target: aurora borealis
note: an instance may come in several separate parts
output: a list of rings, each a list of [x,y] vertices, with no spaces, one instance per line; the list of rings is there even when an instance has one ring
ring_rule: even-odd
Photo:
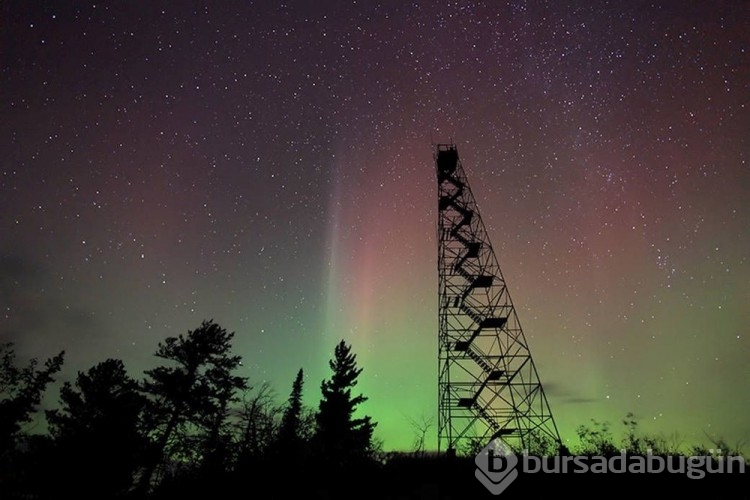
[[[706,442],[706,434],[734,443],[750,439],[750,171],[749,167],[750,11],[747,1],[586,2],[384,2],[323,0],[319,2],[130,2],[124,3],[4,2],[1,15],[0,144],[0,341],[15,341],[20,355],[44,357],[66,349],[63,381],[108,357],[122,358],[133,377],[154,366],[157,342],[194,328],[211,318],[232,332],[251,384],[269,380],[282,401],[300,367],[305,370],[305,399],[314,406],[336,341],[347,339],[363,368],[360,386],[386,449],[409,449],[415,434],[409,421],[437,415],[437,193],[432,144],[456,142],[563,439],[575,439],[575,428],[591,419],[610,421],[615,432],[626,412],[633,412],[645,431],[681,435],[686,444]]]

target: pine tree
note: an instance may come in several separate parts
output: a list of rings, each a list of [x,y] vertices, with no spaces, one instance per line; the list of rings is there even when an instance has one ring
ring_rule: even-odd
[[[351,347],[342,340],[335,348],[334,358],[328,362],[333,374],[330,380],[324,380],[321,384],[322,397],[316,417],[317,428],[315,438],[316,443],[324,457],[334,463],[343,464],[369,457],[373,448],[372,438],[374,427],[378,424],[373,423],[370,416],[355,418],[355,413],[359,405],[368,400],[362,395],[352,396],[352,390],[357,384],[357,380],[363,369],[357,367],[356,355],[351,352]]]
[[[0,344],[0,460],[7,459],[12,452],[23,425],[31,421],[42,399],[45,390],[48,384],[54,381],[54,375],[59,372],[63,364],[64,351],[46,361],[43,368],[38,368],[38,361],[35,357],[29,361],[27,366],[21,368],[16,365],[16,354],[12,343]]]
[[[246,388],[246,379],[232,374],[241,364],[241,356],[230,356],[233,335],[212,321],[204,321],[198,329],[188,332],[187,336],[170,337],[158,346],[156,356],[171,362],[171,366],[161,366],[145,372],[148,377],[142,386],[151,399],[146,414],[147,425],[152,429],[153,453],[141,476],[140,483],[141,490],[148,490],[154,472],[160,463],[179,453],[192,458],[197,454],[203,454],[203,460],[217,461],[216,452],[221,440],[220,434],[227,418],[228,406],[235,398],[235,391]],[[178,445],[180,441],[194,442],[194,433],[199,431],[204,433],[202,446],[179,449]]]
[[[280,447],[284,452],[292,450],[300,445],[302,440],[301,420],[303,407],[302,402],[303,376],[303,370],[300,368],[293,383],[292,390],[286,407],[283,414],[281,424],[279,430],[279,443]]]
[[[84,373],[79,372],[74,385],[67,381],[60,390],[61,408],[46,412],[51,434],[55,439],[56,448],[61,458],[54,469],[60,478],[54,483],[58,494],[75,492],[79,498],[105,498],[127,491],[131,486],[134,471],[141,458],[147,441],[140,431],[138,423],[146,399],[139,391],[139,384],[127,375],[123,362],[115,359],[109,359],[96,365]]]

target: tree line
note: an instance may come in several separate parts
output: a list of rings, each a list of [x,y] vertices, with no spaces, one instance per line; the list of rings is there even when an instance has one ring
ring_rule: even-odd
[[[64,351],[41,363],[35,358],[20,367],[12,344],[0,344],[0,499],[113,499],[222,498],[239,495],[243,498],[287,498],[299,492],[314,498],[428,498],[462,498],[488,494],[475,475],[474,455],[487,443],[478,442],[454,458],[425,454],[424,439],[433,422],[426,418],[410,421],[415,431],[415,454],[383,454],[373,435],[376,424],[359,406],[368,399],[355,391],[362,370],[350,345],[342,340],[336,345],[329,363],[331,376],[321,382],[318,407],[303,404],[304,372],[299,368],[286,401],[277,404],[270,384],[253,385],[238,373],[242,358],[232,353],[233,334],[212,321],[204,321],[198,328],[159,343],[154,354],[161,363],[138,379],[130,377],[122,360],[106,359],[61,385],[56,409],[38,410],[47,389],[64,365]],[[614,438],[608,423],[593,421],[576,429],[579,444],[573,454],[590,456],[645,455],[679,456],[685,447],[678,435],[667,438],[640,433],[636,418],[629,413],[622,422],[626,431],[622,443]],[[722,457],[741,454],[742,442],[730,447],[724,440],[714,439],[712,448],[688,447],[690,455]],[[566,447],[553,450],[555,444],[541,439],[529,451],[531,455],[572,454]],[[561,488],[580,484],[570,479],[543,476]],[[695,482],[674,476],[675,485],[695,493]],[[46,422],[47,433],[30,433],[29,427],[40,420]]]
[[[358,416],[358,408],[368,398],[353,392],[362,371],[350,346],[343,340],[336,345],[330,364],[331,377],[321,382],[321,397],[317,409],[303,404],[304,372],[299,368],[287,401],[277,405],[268,383],[252,388],[248,379],[237,374],[242,358],[232,353],[233,334],[212,321],[203,321],[200,327],[159,343],[155,355],[163,364],[145,372],[142,381],[130,377],[122,360],[109,358],[78,374],[74,382],[65,382],[59,390],[59,407],[42,412],[49,432],[37,435],[24,430],[40,414],[38,409],[46,390],[64,364],[64,351],[41,364],[34,358],[25,366],[18,366],[13,344],[0,344],[0,498],[58,498],[71,495],[77,498],[167,498],[186,490],[232,483],[251,476],[258,477],[293,463],[297,470],[334,473],[339,469],[365,468],[373,462],[378,446],[372,435],[377,424],[368,416]]]

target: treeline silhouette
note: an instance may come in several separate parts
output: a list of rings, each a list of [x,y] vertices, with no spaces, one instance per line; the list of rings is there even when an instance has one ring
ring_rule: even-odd
[[[368,398],[354,392],[362,370],[350,345],[342,340],[335,346],[333,358],[329,361],[330,377],[321,383],[318,408],[303,405],[304,373],[299,368],[286,401],[278,404],[268,383],[254,387],[248,379],[238,375],[242,358],[232,353],[233,334],[211,320],[186,334],[168,338],[158,344],[155,355],[161,364],[145,372],[141,381],[130,377],[122,360],[107,358],[60,387],[58,408],[41,412],[38,408],[47,389],[63,366],[64,351],[41,364],[35,359],[18,367],[13,344],[0,344],[0,499],[147,499],[186,498],[285,498],[303,494],[309,498],[460,498],[490,494],[474,476],[474,454],[488,443],[476,442],[454,456],[437,456],[424,451],[424,436],[432,422],[416,424],[415,454],[386,453],[372,435],[377,424],[368,416],[359,416],[358,408]],[[578,429],[581,455],[613,456],[625,449],[628,454],[678,455],[681,442],[637,433],[637,422],[630,413],[623,422],[627,430],[624,443],[616,444],[606,423],[593,422]],[[740,454],[740,449],[717,440],[714,449],[690,447],[689,455]],[[548,441],[540,440],[530,454],[571,454],[566,448],[556,448]],[[30,433],[26,428],[41,417],[46,421],[46,434]]]
[[[303,405],[303,369],[298,370],[287,403],[278,406],[267,383],[253,389],[246,378],[237,375],[242,357],[231,354],[233,334],[212,321],[205,321],[196,329],[159,343],[155,355],[163,364],[145,372],[143,380],[132,379],[121,360],[108,359],[77,375],[76,381],[63,383],[59,393],[59,408],[44,411],[48,434],[24,433],[24,427],[35,419],[45,391],[63,365],[64,351],[40,365],[35,358],[26,366],[18,368],[13,344],[0,345],[0,498],[170,498],[178,494],[217,493],[251,477],[265,482],[273,471],[292,469],[300,474],[320,477],[321,471],[364,470],[374,462],[377,447],[372,435],[376,424],[369,416],[356,417],[357,409],[367,398],[352,393],[362,371],[350,346],[342,340],[335,348],[330,378],[322,382],[320,405],[316,410]],[[302,480],[297,473],[290,481]],[[282,490],[290,484],[278,484]]]

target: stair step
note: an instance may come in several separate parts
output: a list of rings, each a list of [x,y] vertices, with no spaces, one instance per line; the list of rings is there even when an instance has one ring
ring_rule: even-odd
[[[467,408],[471,407],[474,403],[474,399],[472,398],[460,398],[458,402],[458,407]]]
[[[471,285],[471,288],[486,288],[491,287],[494,280],[494,276],[490,275],[480,275],[475,278]]]
[[[507,322],[507,317],[488,317],[481,321],[480,326],[482,328],[502,328]]]

